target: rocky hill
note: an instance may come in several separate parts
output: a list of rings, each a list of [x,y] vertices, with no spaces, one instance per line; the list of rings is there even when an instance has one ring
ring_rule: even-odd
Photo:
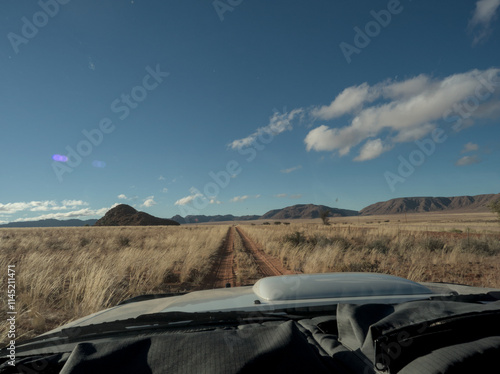
[[[300,204],[298,205],[290,206],[282,209],[278,209],[272,210],[260,217],[260,219],[312,219],[320,217],[320,212],[326,210],[330,211],[330,217],[356,216],[358,213],[357,211],[344,209],[334,208],[328,207],[323,205],[305,204]]]
[[[483,194],[485,195],[446,197],[416,197],[398,198],[376,203],[363,208],[360,212],[361,215],[382,215],[387,214],[410,213],[433,212],[442,211],[457,212],[485,212],[489,211],[488,204],[494,200],[500,198],[500,194]]]
[[[121,204],[111,209],[100,219],[95,224],[95,226],[147,226],[170,225],[179,225],[180,223],[170,219],[166,219],[155,217],[147,213],[138,211],[129,205]]]

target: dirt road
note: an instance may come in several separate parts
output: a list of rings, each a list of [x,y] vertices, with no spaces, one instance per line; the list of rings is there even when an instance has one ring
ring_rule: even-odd
[[[293,274],[293,272],[285,268],[281,262],[277,259],[267,254],[262,250],[258,246],[258,245],[247,236],[240,227],[236,227],[236,231],[241,238],[243,243],[244,250],[252,256],[258,268],[259,272],[263,277],[268,276],[272,276],[288,274]]]
[[[242,245],[238,250],[248,254],[251,260],[256,266],[259,277],[274,276],[294,273],[284,267],[278,259],[267,254],[239,227],[230,227],[213,262],[212,268],[202,283],[202,289],[221,288],[229,286],[234,287],[243,284],[253,283],[251,278],[246,278],[241,276],[244,272],[244,264],[238,263],[235,253],[236,234],[241,240],[236,241]],[[241,273],[238,278],[235,273]]]

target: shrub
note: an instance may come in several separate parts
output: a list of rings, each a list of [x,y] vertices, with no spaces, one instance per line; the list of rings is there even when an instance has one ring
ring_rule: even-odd
[[[323,210],[321,211],[320,212],[320,217],[324,225],[328,225],[330,224],[329,219],[330,211],[328,210]]]
[[[442,240],[438,238],[431,237],[427,237],[422,243],[423,247],[431,252],[442,250],[445,248],[445,242]]]
[[[461,245],[463,251],[485,256],[492,256],[497,255],[500,251],[500,243],[498,240],[494,241],[495,240],[477,239],[463,239]]]
[[[284,237],[284,241],[292,244],[295,246],[301,245],[302,244],[307,243],[307,240],[304,234],[298,231],[297,231],[292,234],[287,235]]]
[[[500,219],[500,198],[499,198],[489,204],[489,207],[492,212],[497,214]]]
[[[125,247],[130,245],[130,238],[126,236],[120,235],[117,239],[117,244],[121,247]]]
[[[81,237],[79,241],[80,247],[84,247],[88,245],[91,241],[89,238],[85,237]]]
[[[388,241],[388,239],[378,239],[368,244],[368,247],[372,250],[374,250],[380,253],[385,254],[389,252]]]

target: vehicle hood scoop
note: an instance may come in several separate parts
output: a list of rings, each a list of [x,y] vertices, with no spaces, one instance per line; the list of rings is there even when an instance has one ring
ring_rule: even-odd
[[[268,301],[277,301],[311,299],[340,298],[383,296],[409,295],[432,294],[432,291],[426,287],[412,281],[402,278],[385,274],[369,273],[328,273],[326,274],[311,274],[289,275],[265,278],[257,281],[253,287],[253,291],[258,297]]]

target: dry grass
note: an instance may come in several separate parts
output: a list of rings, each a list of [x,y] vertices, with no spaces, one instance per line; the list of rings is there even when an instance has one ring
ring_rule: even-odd
[[[25,339],[49,330],[61,324],[114,305],[123,300],[140,294],[173,292],[197,287],[210,268],[211,258],[218,248],[227,227],[206,227],[113,227],[0,229],[0,269],[4,269],[4,285],[6,281],[8,264],[16,264],[16,283],[17,339]],[[1,293],[0,313],[6,317],[6,292]],[[0,334],[5,340],[7,323],[0,321]]]
[[[17,340],[27,339],[56,327],[61,324],[114,305],[123,300],[140,294],[173,292],[203,288],[202,281],[210,269],[216,253],[228,229],[227,225],[170,227],[92,227],[72,228],[0,229],[0,269],[4,269],[3,281],[5,285],[8,265],[16,264],[16,276]],[[266,224],[245,222],[244,231],[268,253],[278,258],[290,269],[308,273],[346,271],[366,271],[393,274],[417,281],[442,281],[500,288],[500,242],[498,232],[499,225],[492,214],[464,215],[435,215],[396,216],[332,218],[332,226],[294,221],[288,225]],[[244,250],[240,239],[236,234],[234,244],[237,280],[259,278],[258,270],[253,260]],[[0,314],[6,316],[7,293],[4,287],[0,295]],[[7,324],[4,318],[0,323],[0,333],[5,343]]]
[[[253,280],[255,281],[259,279],[259,275],[258,268],[253,257],[244,249],[243,242],[240,236],[235,233],[234,238],[234,245],[235,263],[237,264],[236,273],[236,285],[244,285]]]
[[[430,232],[418,230],[402,230],[397,227],[385,226],[374,228],[346,226],[326,226],[318,224],[293,224],[286,226],[245,225],[245,231],[270,254],[279,258],[288,268],[306,273],[358,271],[380,272],[400,276],[417,281],[434,281],[453,282],[486,287],[500,287],[500,237],[495,234],[473,234],[446,232]]]

